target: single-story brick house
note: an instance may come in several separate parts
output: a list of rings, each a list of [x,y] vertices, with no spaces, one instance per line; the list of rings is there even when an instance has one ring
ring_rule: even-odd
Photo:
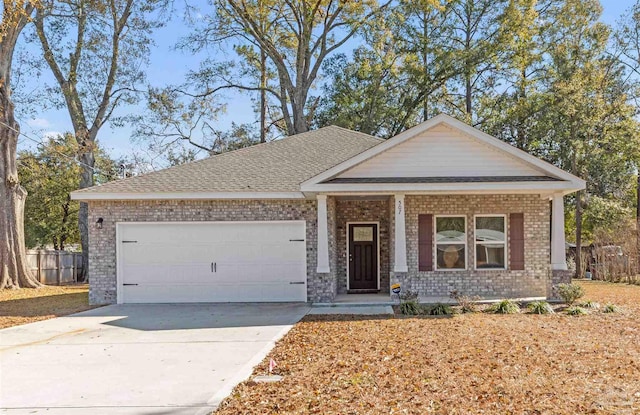
[[[210,158],[74,192],[71,198],[89,203],[90,237],[89,266],[91,303],[162,302],[235,302],[292,301],[333,302],[338,295],[376,292],[389,293],[391,285],[399,281],[404,289],[417,290],[422,298],[448,296],[451,290],[486,298],[548,297],[553,283],[566,279],[563,196],[585,188],[585,181],[448,116],[442,114],[387,140],[333,126],[218,155]]]

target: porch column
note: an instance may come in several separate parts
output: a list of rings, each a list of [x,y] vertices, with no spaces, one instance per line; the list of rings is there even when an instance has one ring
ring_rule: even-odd
[[[329,252],[327,210],[327,195],[317,195],[317,273],[330,273],[329,262]]]
[[[406,246],[405,205],[404,200],[405,194],[394,194],[395,204],[394,208],[395,214],[395,246],[394,253],[395,251],[394,272],[401,273],[408,272]]]
[[[553,270],[567,270],[564,222],[564,205],[563,196],[561,193],[553,194],[552,203],[552,215],[551,238],[551,264]]]

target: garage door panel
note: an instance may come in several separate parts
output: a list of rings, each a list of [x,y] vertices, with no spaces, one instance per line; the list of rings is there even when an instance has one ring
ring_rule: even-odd
[[[134,244],[126,244],[127,246],[123,248],[124,254],[121,258],[125,261],[125,265],[144,264],[149,263],[149,259],[153,257],[153,263],[158,264],[171,264],[178,263],[187,264],[195,262],[210,263],[216,255],[211,245],[204,245],[169,243],[152,243],[138,242]]]
[[[167,223],[141,224],[125,223],[119,225],[119,284],[137,284],[121,286],[122,302],[221,302],[306,301],[306,245],[303,241],[306,233],[304,221],[282,221],[278,222],[233,222]],[[127,240],[131,243],[121,243]]]

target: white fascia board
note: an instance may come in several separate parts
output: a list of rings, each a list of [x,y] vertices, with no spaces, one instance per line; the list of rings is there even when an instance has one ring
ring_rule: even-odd
[[[72,200],[88,201],[97,200],[204,200],[227,199],[303,199],[306,197],[300,192],[191,192],[187,193],[175,192],[125,193],[104,193],[75,191],[70,194]]]
[[[585,181],[555,166],[525,152],[483,132],[456,119],[446,114],[440,114],[391,138],[386,141],[367,150],[309,179],[301,184],[302,191],[309,191],[309,185],[318,184],[335,176],[361,163],[442,123],[458,130],[492,147],[497,148],[543,172],[572,183],[581,190],[587,186]]]
[[[478,193],[549,193],[561,192],[567,194],[583,189],[572,182],[561,181],[559,182],[508,182],[486,183],[398,183],[367,183],[353,184],[327,183],[304,186],[302,190],[306,192],[341,193],[377,193],[384,192],[388,193],[399,192],[413,193],[432,192],[448,194],[463,193],[471,194]]]

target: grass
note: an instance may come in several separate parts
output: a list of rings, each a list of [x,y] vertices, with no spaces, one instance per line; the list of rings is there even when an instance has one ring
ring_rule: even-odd
[[[92,308],[88,303],[88,285],[70,285],[68,286],[47,286],[37,289],[0,290],[0,328],[4,328],[33,322],[70,314]]]
[[[218,414],[558,414],[640,414],[640,286],[591,282],[581,283],[588,297],[603,304],[614,303],[620,307],[620,313],[607,314],[596,312],[577,318],[561,313],[544,316],[522,313],[500,316],[487,313],[459,314],[454,319],[396,318],[392,316],[308,316],[294,327],[255,370],[255,374],[266,374],[270,357],[278,363],[274,373],[285,376],[282,382],[269,384],[247,381],[237,386],[220,407]]]

